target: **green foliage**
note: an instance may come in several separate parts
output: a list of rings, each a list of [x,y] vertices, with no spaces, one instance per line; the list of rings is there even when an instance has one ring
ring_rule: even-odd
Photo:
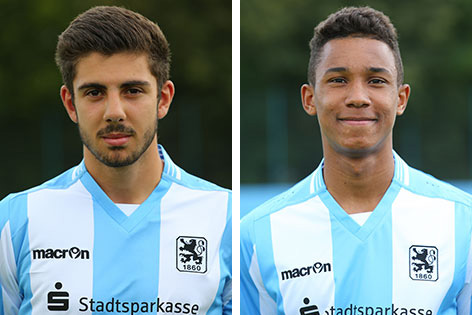
[[[159,24],[171,45],[172,55],[171,78],[176,86],[176,95],[168,116],[159,123],[159,140],[177,163],[189,172],[227,187],[231,185],[231,96],[231,2],[214,0],[194,1],[190,0],[180,1],[163,0],[145,1],[118,1],[74,0],[68,1],[46,0],[0,0],[0,38],[2,45],[0,52],[0,118],[2,122],[0,132],[3,136],[0,177],[0,198],[10,192],[22,190],[38,184],[58,174],[79,162],[82,157],[82,148],[75,125],[68,119],[59,96],[61,81],[60,74],[54,63],[54,54],[57,38],[75,16],[93,6],[100,5],[118,5],[137,11]]]
[[[260,0],[241,0],[241,182],[297,181],[313,170],[322,158],[321,142],[317,121],[303,113],[299,92],[301,85],[305,83],[309,53],[308,43],[313,34],[313,28],[330,14],[342,7],[369,5],[388,14],[398,31],[405,72],[405,81],[411,85],[412,93],[406,113],[398,119],[394,132],[394,147],[410,164],[443,179],[472,177],[472,18],[472,2],[464,0],[448,1],[406,1],[378,1]],[[267,95],[275,89],[285,91],[287,111],[285,123],[279,128],[286,128],[288,135],[286,144],[281,143],[280,147],[288,146],[288,153],[268,151],[268,143],[280,140],[273,138],[273,131],[266,129],[268,112],[274,110],[274,104],[268,101]],[[273,178],[267,166],[276,154],[288,154],[287,163],[279,166],[286,175],[283,179]]]

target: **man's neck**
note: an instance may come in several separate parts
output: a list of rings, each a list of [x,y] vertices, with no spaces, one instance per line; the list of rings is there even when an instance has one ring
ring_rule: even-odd
[[[391,148],[390,150],[383,150],[364,156],[366,157],[353,158],[333,152],[325,152],[325,159],[323,173],[325,183],[329,192],[343,209],[349,214],[373,211],[380,201],[390,185],[394,174],[394,160]]]
[[[84,148],[84,155],[85,165],[88,171],[101,188],[114,203],[135,204],[140,204],[144,202],[152,192],[159,182],[161,178],[163,169],[163,161],[160,159],[156,141],[154,141],[139,159],[134,163],[125,167],[108,167],[94,157],[91,152]]]

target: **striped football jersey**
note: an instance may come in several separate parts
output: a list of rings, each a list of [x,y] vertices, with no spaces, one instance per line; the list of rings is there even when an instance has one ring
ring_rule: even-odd
[[[265,314],[346,315],[401,315],[470,314],[470,286],[472,266],[472,256],[470,252],[472,228],[472,200],[469,195],[447,184],[408,166],[397,154],[393,152],[395,163],[394,177],[391,184],[378,205],[361,227],[344,211],[327,190],[322,175],[323,163],[309,176],[289,190],[250,212],[241,222],[241,315]]]
[[[161,145],[158,150],[165,164],[161,180],[149,197],[128,217],[107,196],[87,171],[84,162],[40,186],[23,192],[10,195],[0,203],[0,315],[23,314],[231,314],[231,192],[190,175],[174,164]]]

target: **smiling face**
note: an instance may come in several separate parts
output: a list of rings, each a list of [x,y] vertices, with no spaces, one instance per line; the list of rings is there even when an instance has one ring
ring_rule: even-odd
[[[396,116],[402,114],[405,110],[409,94],[409,86],[405,84],[398,87],[394,56],[388,45],[378,40],[366,38],[352,37],[330,40],[323,48],[319,64],[317,65],[315,86],[306,85],[302,86],[302,99],[304,108],[308,114],[318,116],[322,137],[324,151],[331,150],[338,153],[352,157],[359,157],[381,150],[392,150],[392,131]]]
[[[139,159],[148,149],[153,142],[157,147],[157,121],[166,115],[173,93],[173,84],[167,80],[159,94],[156,78],[150,73],[147,56],[143,54],[119,53],[108,56],[97,53],[92,53],[80,59],[76,67],[76,75],[73,81],[74,98],[64,85],[61,90],[61,96],[71,119],[78,124],[81,138],[84,145],[84,156],[86,160],[94,158],[106,165],[112,167],[119,167],[131,165]]]

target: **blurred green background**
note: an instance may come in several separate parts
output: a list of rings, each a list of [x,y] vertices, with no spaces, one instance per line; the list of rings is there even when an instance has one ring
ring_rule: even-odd
[[[313,28],[330,14],[345,6],[359,6],[368,5],[382,11],[389,16],[397,29],[405,71],[405,82],[410,84],[412,92],[405,114],[397,119],[394,135],[394,149],[411,165],[444,180],[468,179],[472,177],[472,0],[436,1],[378,0],[374,1],[308,0],[241,0],[241,196],[243,200],[243,185],[258,183],[293,183],[305,177],[316,168],[322,157],[321,141],[317,120],[304,113],[300,99],[300,87],[307,81],[306,77],[309,54],[308,43],[313,34]]]
[[[231,99],[231,2],[215,0],[194,1],[190,0],[175,1],[169,0],[140,1],[44,0],[0,0],[0,132],[2,139],[0,161],[0,199],[9,193],[27,189],[57,175],[80,162],[82,158],[82,147],[75,124],[70,121],[62,105],[59,95],[61,79],[54,62],[54,53],[58,35],[65,29],[73,18],[90,7],[98,5],[118,5],[137,11],[160,25],[170,44],[172,53],[171,77],[176,87],[176,94],[168,115],[159,124],[159,143],[163,144],[175,162],[189,172],[225,187],[231,186]]]

